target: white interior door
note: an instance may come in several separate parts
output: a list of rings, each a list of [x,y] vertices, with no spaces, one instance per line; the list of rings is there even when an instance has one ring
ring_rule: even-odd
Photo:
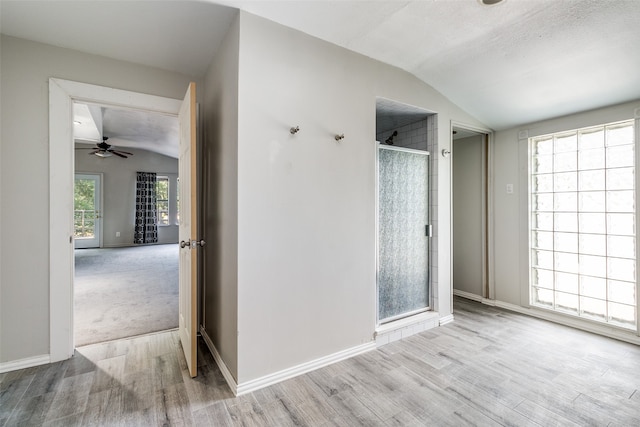
[[[101,176],[98,174],[75,174],[74,193],[74,240],[75,248],[96,248],[101,246],[101,227],[102,223],[101,218]]]
[[[195,377],[197,373],[197,273],[197,255],[196,251],[201,243],[197,240],[198,232],[197,226],[196,171],[196,112],[195,83],[190,83],[179,113],[180,135],[179,180],[180,203],[179,224],[180,255],[179,274],[179,333],[183,349],[191,377]]]

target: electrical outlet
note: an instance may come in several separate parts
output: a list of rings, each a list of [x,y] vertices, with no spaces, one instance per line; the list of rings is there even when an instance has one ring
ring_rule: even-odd
[[[120,237],[120,232],[118,231],[115,233],[116,237]]]
[[[513,184],[506,184],[506,193],[509,194],[513,194],[514,190],[514,188]]]

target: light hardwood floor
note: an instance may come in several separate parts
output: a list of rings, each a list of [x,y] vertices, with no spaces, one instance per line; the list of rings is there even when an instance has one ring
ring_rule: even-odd
[[[640,347],[620,342],[462,299],[455,299],[455,322],[388,345],[376,350],[238,398],[233,397],[222,376],[205,347],[200,347],[199,377],[189,379],[176,331],[172,331],[84,347],[71,360],[0,375],[0,425],[141,425],[251,425],[368,426],[477,425],[498,426],[559,425],[640,426]]]

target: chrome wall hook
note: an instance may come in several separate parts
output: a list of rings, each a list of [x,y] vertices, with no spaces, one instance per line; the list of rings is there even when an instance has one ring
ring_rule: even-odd
[[[344,134],[337,134],[335,135],[335,139],[336,141],[340,141],[345,138]]]
[[[296,127],[291,127],[290,129],[290,133],[292,134],[296,134],[300,130],[299,126],[294,126]]]

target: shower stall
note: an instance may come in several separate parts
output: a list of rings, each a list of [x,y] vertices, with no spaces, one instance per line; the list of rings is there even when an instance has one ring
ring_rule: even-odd
[[[429,239],[431,232],[429,213],[429,152],[426,151],[379,144],[377,149],[378,177],[378,213],[377,313],[379,324],[384,324],[429,310],[431,298],[430,292]]]

